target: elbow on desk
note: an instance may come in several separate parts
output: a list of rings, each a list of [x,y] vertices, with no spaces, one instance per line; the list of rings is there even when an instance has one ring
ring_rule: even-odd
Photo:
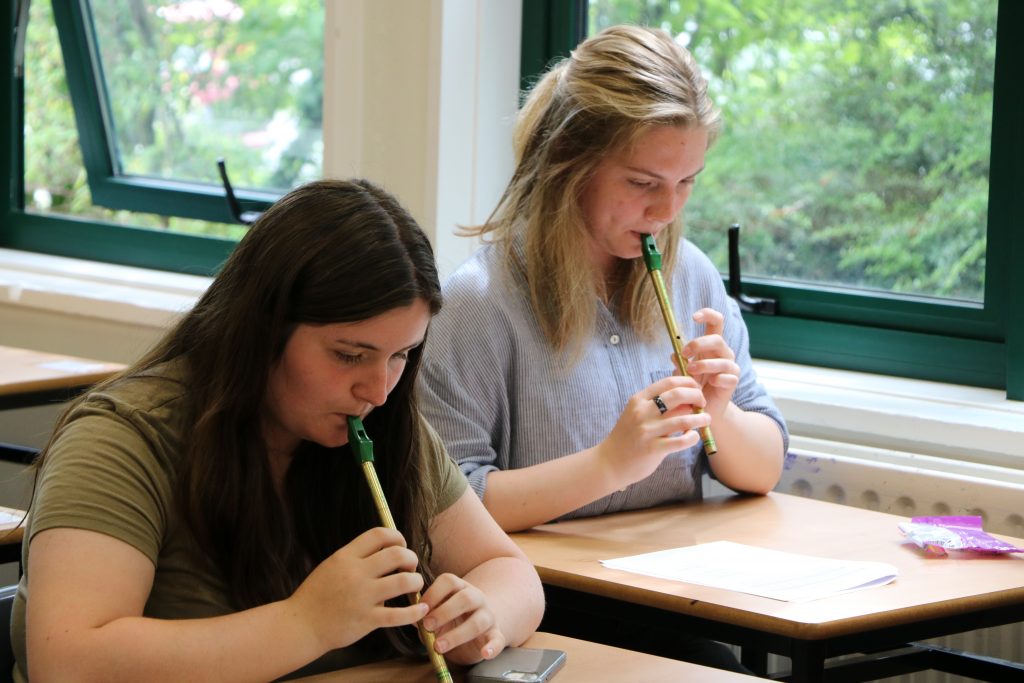
[[[533,585],[521,587],[520,599],[525,600],[527,604],[522,604],[523,613],[522,618],[525,628],[509,639],[509,646],[518,647],[535,634],[540,627],[546,608],[543,585],[535,568],[529,560],[525,560],[529,567]]]
[[[746,494],[763,496],[766,495],[772,491],[778,483],[778,479],[776,482],[769,487],[755,487],[751,489],[740,491]]]
[[[718,476],[714,477],[719,483],[737,493],[742,494],[763,496],[774,490],[781,480],[782,469],[781,462],[776,472],[765,473],[761,476],[748,476],[736,477]]]

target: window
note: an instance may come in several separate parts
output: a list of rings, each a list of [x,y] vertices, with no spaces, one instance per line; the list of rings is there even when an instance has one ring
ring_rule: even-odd
[[[10,85],[24,109],[12,113],[24,121],[22,141],[12,140],[12,170],[23,186],[10,200],[15,211],[1,242],[6,246],[154,267],[209,274],[245,231],[229,210],[217,163],[222,157],[243,209],[261,210],[290,187],[321,175],[322,131],[323,0],[263,0],[244,4],[226,0],[80,0],[56,2],[21,0],[5,20],[25,24],[19,79]]]
[[[921,3],[894,9],[886,4],[856,7],[818,0],[789,3],[775,14],[736,13],[731,2],[708,3],[700,22],[671,2],[629,5],[608,0],[590,0],[589,32],[611,24],[632,22],[664,27],[706,67],[711,97],[723,109],[726,131],[702,179],[700,196],[687,214],[690,235],[726,271],[726,232],[718,222],[743,224],[745,273],[756,278],[943,299],[970,305],[983,303],[991,123],[997,5],[987,0]]]
[[[323,10],[321,0],[291,0],[238,4],[230,0],[214,2],[176,2],[137,0],[128,4],[114,0],[91,0],[93,35],[106,96],[101,101],[115,175],[220,186],[214,153],[230,160],[236,186],[279,193],[321,175],[322,57]]]
[[[892,29],[874,36],[857,32],[874,8],[836,0],[758,1],[523,0],[522,81],[526,83],[601,21],[623,21],[622,8],[642,8],[636,21],[667,22],[674,32],[687,34],[726,109],[726,129],[699,183],[687,216],[693,238],[723,266],[724,231],[731,222],[741,222],[744,293],[778,300],[778,315],[747,315],[756,357],[1006,389],[1010,398],[1024,400],[1024,267],[1024,210],[1021,206],[1024,150],[1024,91],[1015,85],[1024,68],[1024,4],[970,0],[928,0],[913,7],[951,19],[977,6],[966,31],[955,23],[941,64],[922,61],[913,32]],[[45,52],[50,60],[69,59],[68,86],[60,63],[46,71],[61,83],[34,83],[17,62],[16,30],[29,2],[5,3],[0,29],[0,83],[11,106],[0,108],[0,181],[0,246],[182,272],[211,274],[245,228],[227,222],[223,195],[211,161],[146,144],[146,136],[121,125],[120,103],[153,96],[119,75],[115,55],[102,52],[115,24],[96,25],[102,12],[115,8],[114,21],[128,22],[133,9],[145,8],[149,27],[160,25],[163,38],[196,32],[191,13],[207,7],[216,21],[205,25],[243,42],[242,23],[262,17],[264,30],[275,21],[268,8],[306,8],[292,21],[322,22],[322,0],[208,0],[31,2],[33,38],[63,49]],[[901,44],[900,97],[927,81],[954,84],[966,49],[995,62],[957,85],[971,96],[969,108],[907,106],[902,127],[883,128],[877,137],[892,136],[888,159],[860,161],[855,154],[808,157],[805,121],[796,114],[778,119],[789,126],[775,148],[759,149],[757,109],[728,109],[776,86],[753,71],[764,63],[766,78],[786,73],[805,85],[796,94],[823,99],[836,66],[882,56],[862,54],[869,39]],[[320,81],[315,49],[301,44],[294,55],[267,57],[291,100],[251,107],[264,124],[238,123],[214,96],[200,116],[223,113],[231,130],[257,131],[281,110],[294,121],[293,150],[279,153],[290,161],[255,170],[265,148],[233,147],[222,152],[246,208],[261,208],[287,185],[316,173],[316,96],[307,87]],[[913,136],[948,132],[943,161],[957,174],[947,188],[933,171],[943,164],[908,165],[897,144],[911,145]],[[857,177],[865,168],[885,169],[884,162],[906,165],[902,184],[932,200],[924,209],[891,200],[900,183],[883,195],[873,192],[895,178]],[[50,155],[58,169],[75,168],[55,191],[37,192],[51,178],[30,169],[39,155]],[[214,68],[215,57],[189,59],[185,49],[180,64],[186,74]],[[79,210],[94,185],[92,159],[99,159],[102,191],[84,214]],[[53,119],[51,138],[36,140],[28,130],[43,116]],[[730,203],[709,193],[717,183],[727,186],[745,201]],[[256,81],[260,78],[233,63],[225,73]],[[77,139],[85,123],[109,137]],[[226,79],[210,91],[199,77],[194,92],[219,95]],[[926,222],[933,236],[905,229],[915,221]],[[75,94],[101,82],[104,97]],[[860,207],[878,215],[877,220],[844,213]],[[815,46],[831,48],[820,64],[812,59]],[[57,94],[65,86],[70,94],[53,95],[36,105],[41,88]],[[101,70],[77,68],[101,54]],[[117,33],[126,46],[146,33]],[[775,118],[791,112],[765,104],[764,110]],[[67,196],[77,205],[75,213],[58,206]],[[731,55],[728,73],[714,61]],[[798,179],[796,171],[809,168],[819,173]],[[173,109],[182,122],[197,114]],[[852,107],[858,94],[850,92],[842,106]],[[845,17],[836,33],[823,29]],[[838,101],[822,112],[842,113]],[[53,16],[48,29],[36,16]],[[806,198],[820,202],[811,214]],[[904,4],[883,3],[898,13]],[[993,40],[991,8],[997,7]],[[238,22],[235,4],[246,12]],[[701,27],[718,29],[710,38]]]
[[[1010,398],[1024,399],[1024,280],[1009,250],[1023,250],[1022,213],[1013,199],[1023,149],[1019,123],[1024,113],[1014,79],[1021,69],[1024,14],[1016,3],[981,0],[932,0],[911,6],[810,0],[780,4],[756,1],[709,0],[698,4],[676,0],[592,0],[548,7],[548,13],[560,14],[564,41],[547,40],[563,54],[583,36],[615,23],[638,23],[665,28],[692,51],[707,74],[712,97],[724,112],[725,128],[686,210],[687,234],[727,272],[726,234],[729,224],[740,223],[744,294],[776,299],[778,315],[746,314],[756,357],[1008,389]]]

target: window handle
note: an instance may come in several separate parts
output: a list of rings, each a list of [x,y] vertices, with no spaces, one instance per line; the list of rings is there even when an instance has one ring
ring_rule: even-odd
[[[740,224],[732,224],[728,230],[728,265],[729,269],[728,278],[729,285],[728,290],[729,295],[737,301],[741,310],[763,315],[776,315],[777,301],[772,298],[766,298],[752,297],[741,293],[741,279],[739,249],[739,240]]]
[[[223,158],[217,158],[217,164],[218,168],[225,192],[225,197],[231,214],[235,221],[248,226],[252,224],[258,219],[262,212],[252,211],[242,211],[240,203],[235,195],[226,170],[226,164]]]

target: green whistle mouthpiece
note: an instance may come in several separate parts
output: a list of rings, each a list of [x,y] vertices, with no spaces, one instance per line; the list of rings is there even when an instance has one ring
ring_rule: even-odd
[[[349,441],[352,451],[361,463],[374,461],[373,448],[373,443],[368,436],[359,417],[351,416],[347,417],[349,436]]]
[[[658,249],[653,235],[649,234],[644,234],[641,240],[643,258],[648,271],[651,272],[662,269],[662,256]]]

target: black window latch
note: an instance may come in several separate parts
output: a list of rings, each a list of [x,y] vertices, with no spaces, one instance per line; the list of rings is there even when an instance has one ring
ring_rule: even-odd
[[[728,230],[728,294],[737,301],[741,310],[763,315],[776,315],[777,304],[776,299],[753,297],[741,293],[741,279],[739,249],[739,240],[740,224],[732,224]]]
[[[226,164],[223,158],[217,158],[217,165],[225,192],[225,198],[227,202],[229,210],[234,220],[239,223],[248,226],[253,224],[260,216],[263,213],[259,211],[243,211],[227,175]]]

